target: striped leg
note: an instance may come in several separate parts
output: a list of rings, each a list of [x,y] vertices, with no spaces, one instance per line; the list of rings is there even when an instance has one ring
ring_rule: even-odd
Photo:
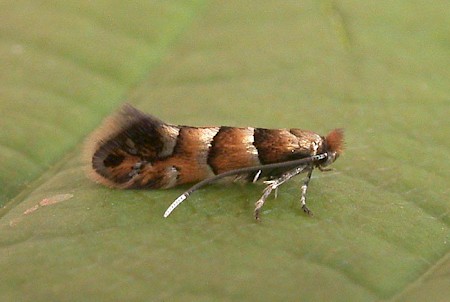
[[[313,216],[313,214],[308,208],[306,205],[306,194],[307,190],[312,174],[313,170],[313,166],[312,165],[309,169],[308,173],[301,188],[301,201],[300,199],[301,206],[304,212],[310,216]]]
[[[303,172],[309,165],[302,165],[285,173],[280,177],[276,179],[268,181],[263,182],[269,185],[264,189],[263,194],[261,197],[255,204],[254,216],[256,220],[260,220],[260,211],[265,202],[267,198],[275,188],[275,191],[278,187],[290,179],[299,174]],[[312,168],[309,170],[312,171]]]

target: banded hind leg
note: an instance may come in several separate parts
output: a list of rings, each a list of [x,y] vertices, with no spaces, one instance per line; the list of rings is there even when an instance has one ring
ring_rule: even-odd
[[[279,178],[263,182],[268,185],[264,190],[261,197],[255,204],[254,216],[256,220],[260,220],[260,212],[266,200],[273,190],[277,190],[278,187],[295,176],[303,172],[309,165],[301,165],[283,174]],[[312,173],[312,166],[310,170]]]
[[[302,210],[307,214],[310,216],[313,216],[313,213],[308,208],[306,205],[306,195],[308,187],[312,174],[314,167],[310,165],[308,173],[301,187],[301,197],[300,201]]]

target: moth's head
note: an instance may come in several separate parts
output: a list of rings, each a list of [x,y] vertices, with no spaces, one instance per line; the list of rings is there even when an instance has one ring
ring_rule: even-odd
[[[343,129],[335,129],[329,133],[324,139],[323,144],[324,148],[323,153],[327,153],[327,157],[325,161],[319,164],[320,167],[324,167],[329,165],[333,163],[343,152],[344,148],[344,133]]]

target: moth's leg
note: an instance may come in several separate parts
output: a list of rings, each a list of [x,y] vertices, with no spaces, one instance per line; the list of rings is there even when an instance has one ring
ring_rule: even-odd
[[[259,178],[261,174],[262,170],[258,170],[254,177],[252,182],[255,183],[256,183]]]
[[[275,188],[276,191],[278,187],[293,177],[299,174],[305,170],[308,166],[306,165],[302,165],[283,174],[283,175],[276,179],[264,182],[269,185],[264,189],[263,194],[259,200],[255,203],[255,207],[254,214],[256,220],[260,220],[260,211],[265,202],[267,198]]]
[[[254,216],[256,220],[259,220],[260,218],[260,210],[264,204],[267,198],[275,187],[279,185],[276,181],[272,181],[274,182],[270,184],[264,189],[263,194],[261,197],[255,204]]]
[[[306,195],[308,187],[312,174],[314,167],[310,165],[308,173],[301,187],[301,198],[300,203],[301,201],[301,206],[304,212],[310,216],[313,216],[313,214],[308,208],[306,205]]]

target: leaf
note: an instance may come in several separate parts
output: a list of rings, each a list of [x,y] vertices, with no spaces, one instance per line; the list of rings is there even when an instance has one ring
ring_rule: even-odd
[[[0,245],[0,300],[60,300],[282,301],[447,301],[449,294],[449,213],[448,184],[450,173],[448,157],[450,106],[449,12],[444,1],[426,3],[405,1],[377,2],[215,2],[191,1],[140,2],[100,1],[31,2],[0,3],[0,55],[5,60],[0,75],[0,204]],[[252,221],[253,204],[260,196],[263,185],[212,185],[195,193],[167,219],[162,218],[165,209],[185,188],[150,191],[111,190],[86,180],[80,155],[83,140],[104,118],[126,100],[166,121],[177,124],[307,128],[324,134],[336,127],[346,128],[347,151],[334,165],[334,172],[314,173],[308,193],[308,203],[315,216],[307,218],[298,207],[300,178],[283,185],[277,199],[269,199],[263,209],[261,224]]]

